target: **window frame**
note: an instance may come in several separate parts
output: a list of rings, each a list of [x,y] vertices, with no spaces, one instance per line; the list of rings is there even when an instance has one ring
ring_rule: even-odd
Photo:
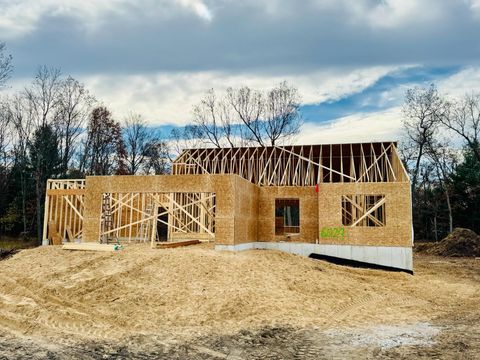
[[[283,198],[275,198],[274,209],[274,230],[275,236],[282,236],[290,234],[300,234],[301,216],[301,209],[300,198],[281,197]],[[298,221],[292,221],[292,223],[298,223],[298,225],[289,225],[286,223],[285,210],[286,206],[294,208],[297,207]],[[282,224],[280,227],[277,221],[281,217],[276,215],[279,209],[282,209]],[[286,205],[285,203],[290,201],[291,202],[296,202],[296,206],[294,205]],[[277,204],[282,201],[283,203]]]
[[[386,218],[386,198],[385,194],[350,194],[341,196],[341,222],[343,226],[355,227],[378,228],[384,227],[387,225]],[[370,213],[369,211],[376,206],[378,207]]]

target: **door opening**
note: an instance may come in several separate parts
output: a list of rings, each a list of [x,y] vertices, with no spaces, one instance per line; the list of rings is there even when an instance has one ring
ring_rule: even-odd
[[[158,216],[157,227],[157,233],[158,241],[167,241],[168,239],[168,213],[167,213],[165,208],[163,207],[159,207],[158,210],[158,214],[161,214]]]

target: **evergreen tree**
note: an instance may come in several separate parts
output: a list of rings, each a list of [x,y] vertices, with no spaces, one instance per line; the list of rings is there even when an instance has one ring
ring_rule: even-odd
[[[113,119],[109,110],[105,107],[101,106],[96,108],[91,112],[87,131],[87,139],[83,156],[80,167],[81,171],[88,175],[110,175],[114,174],[121,175],[127,173],[125,164],[126,152],[125,145],[122,136],[122,129],[120,124]]]
[[[480,232],[480,162],[472,150],[469,147],[465,152],[464,161],[457,166],[452,176],[453,196],[454,210],[456,214],[457,226],[469,228],[478,233]]]
[[[44,202],[46,186],[46,181],[50,178],[54,178],[59,174],[61,161],[58,149],[58,141],[57,136],[50,125],[44,124],[39,127],[35,132],[32,140],[29,144],[29,166],[35,182],[36,204],[36,212],[37,234],[38,240],[41,244],[42,238],[42,230],[44,207]]]

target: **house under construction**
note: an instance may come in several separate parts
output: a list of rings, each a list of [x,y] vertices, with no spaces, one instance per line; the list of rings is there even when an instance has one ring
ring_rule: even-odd
[[[142,241],[155,243],[188,240],[214,241],[217,250],[274,249],[307,256],[314,254],[386,266],[412,271],[412,223],[410,185],[408,176],[398,155],[395,142],[374,143],[191,149],[183,151],[173,163],[171,175],[153,176],[90,176],[83,180],[48,180],[45,207],[44,239],[56,243],[64,241],[100,242],[121,241]]]

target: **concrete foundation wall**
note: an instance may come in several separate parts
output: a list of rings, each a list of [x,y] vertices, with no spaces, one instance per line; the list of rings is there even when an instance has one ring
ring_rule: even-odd
[[[368,264],[372,264],[410,271],[413,271],[412,251],[412,247],[366,246],[317,244],[301,243],[275,242],[253,242],[236,245],[216,245],[215,250],[240,251],[255,249],[277,250],[303,256],[309,256],[313,254],[323,255],[338,258],[357,261]]]

